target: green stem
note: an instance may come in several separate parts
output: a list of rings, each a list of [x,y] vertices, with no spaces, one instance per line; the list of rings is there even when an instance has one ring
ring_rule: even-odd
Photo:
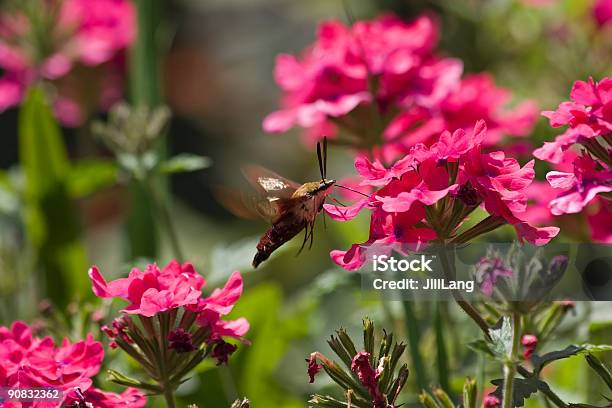
[[[464,299],[460,291],[453,289],[452,294],[456,302],[464,311],[479,327],[483,332],[487,340],[490,340],[489,327],[487,323],[475,307]],[[441,246],[438,251],[439,258],[440,258],[446,279],[450,280],[454,280],[456,275],[454,259],[451,261],[448,254],[448,250]]]
[[[174,408],[176,407],[174,395],[173,390],[169,387],[164,387],[164,391],[163,395],[167,405],[167,408]]]
[[[438,380],[442,389],[449,390],[449,378],[448,355],[446,347],[444,332],[444,322],[442,312],[443,312],[442,307],[443,306],[441,302],[437,302],[435,306],[435,313],[434,324],[436,339],[437,356],[436,360],[438,375]]]
[[[517,312],[513,312],[513,329],[512,346],[510,355],[506,357],[506,361],[504,364],[504,372],[503,395],[502,408],[513,408],[513,391],[514,379],[516,372],[516,362],[518,358],[518,354],[521,334],[521,315]]]
[[[130,53],[129,67],[130,79],[130,98],[133,105],[140,106],[147,106],[153,108],[160,105],[161,99],[159,44],[159,29],[161,25],[162,7],[162,0],[135,0],[138,19],[138,30],[137,39]],[[127,223],[127,232],[130,251],[129,256],[133,259],[140,257],[155,258],[158,253],[158,238],[152,204],[138,181],[133,181],[130,186],[131,198],[131,209]],[[160,158],[164,156],[163,148],[160,148]]]
[[[427,375],[421,354],[419,349],[420,339],[421,337],[416,314],[414,312],[413,303],[406,301],[403,302],[404,310],[404,314],[407,330],[411,358],[414,368],[416,378],[415,380],[419,389],[423,390],[427,389],[428,382],[427,381]]]
[[[144,182],[146,189],[155,208],[160,223],[163,224],[168,236],[173,253],[175,258],[180,262],[185,260],[180,244],[177,231],[175,226],[167,203],[160,195],[156,193],[155,187],[150,177],[149,177]]]

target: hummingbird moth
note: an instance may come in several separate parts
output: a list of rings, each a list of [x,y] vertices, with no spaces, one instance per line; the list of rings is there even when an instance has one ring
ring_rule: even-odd
[[[244,166],[242,170],[246,178],[259,194],[255,197],[242,195],[240,199],[226,200],[228,194],[224,194],[223,204],[231,211],[237,215],[249,218],[262,218],[268,221],[271,225],[261,237],[256,247],[257,251],[252,262],[253,267],[257,268],[261,263],[268,259],[273,252],[304,230],[304,237],[300,251],[301,252],[308,242],[312,246],[314,235],[314,228],[317,215],[322,211],[326,198],[331,192],[336,180],[326,178],[327,164],[327,139],[323,138],[323,143],[317,143],[317,154],[321,180],[299,184],[260,166]]]
[[[322,211],[327,195],[331,192],[336,180],[326,178],[327,166],[327,139],[323,138],[323,144],[317,142],[317,154],[321,180],[299,184],[278,175],[266,169],[255,167],[245,170],[246,177],[265,198],[259,203],[259,210],[267,215],[271,225],[261,237],[257,246],[257,252],[252,263],[255,268],[264,261],[277,249],[304,230],[304,237],[300,251],[300,253],[310,239],[310,247],[313,241],[315,221],[318,214]]]

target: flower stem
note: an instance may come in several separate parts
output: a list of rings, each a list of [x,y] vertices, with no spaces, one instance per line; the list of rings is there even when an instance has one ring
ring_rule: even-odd
[[[159,218],[159,222],[163,224],[167,232],[174,256],[179,262],[184,261],[184,256],[180,244],[175,226],[169,209],[167,203],[156,191],[150,176],[147,176],[146,180],[143,182],[148,193],[154,205],[157,214]]]
[[[176,407],[174,395],[173,390],[169,387],[164,387],[164,391],[163,395],[166,402],[167,408],[174,408]]]
[[[504,364],[504,372],[503,395],[502,408],[512,408],[513,400],[513,389],[514,377],[516,373],[516,363],[518,356],[521,332],[521,317],[519,313],[515,311],[513,314],[513,329],[512,346],[511,351]]]
[[[457,303],[466,313],[480,328],[484,332],[486,340],[490,340],[489,327],[487,323],[474,306],[465,300],[459,290],[453,290],[452,295]],[[449,257],[448,250],[442,246],[439,247],[438,254],[441,261],[444,273],[447,279],[454,280],[456,276],[454,258],[452,261]]]

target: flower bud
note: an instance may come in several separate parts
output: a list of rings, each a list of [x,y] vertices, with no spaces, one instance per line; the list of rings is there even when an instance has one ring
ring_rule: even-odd
[[[499,399],[495,396],[490,394],[483,399],[483,404],[484,408],[497,408],[499,407],[501,403]]]
[[[315,352],[316,353],[311,353],[310,357],[305,361],[308,362],[308,367],[309,383],[314,383],[315,379],[315,377],[318,373],[323,367],[323,366],[317,363],[317,361],[316,357],[317,353]]]
[[[185,330],[181,328],[177,328],[177,329],[169,333],[168,338],[169,344],[169,348],[174,350],[178,353],[185,353],[197,350],[193,343],[192,334]]]
[[[537,346],[538,340],[538,338],[534,335],[528,334],[524,334],[521,340],[521,344],[523,345],[525,349],[523,355],[526,360],[528,360],[534,352]]]
[[[237,346],[226,342],[223,340],[218,340],[213,347],[213,351],[212,352],[211,357],[217,359],[217,365],[227,364],[230,356],[237,350]]]

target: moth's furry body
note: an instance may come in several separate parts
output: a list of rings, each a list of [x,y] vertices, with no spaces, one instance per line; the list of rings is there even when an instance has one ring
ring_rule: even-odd
[[[256,267],[262,262],[268,259],[273,252],[285,243],[292,239],[304,229],[311,228],[311,236],[315,220],[318,214],[322,209],[326,197],[331,191],[331,187],[335,184],[335,180],[320,180],[322,181],[305,183],[298,187],[289,199],[279,199],[277,198],[270,200],[278,206],[278,218],[272,221],[272,225],[262,236],[257,246],[257,252],[253,260],[253,266]],[[305,242],[308,237],[308,231],[306,231]]]

